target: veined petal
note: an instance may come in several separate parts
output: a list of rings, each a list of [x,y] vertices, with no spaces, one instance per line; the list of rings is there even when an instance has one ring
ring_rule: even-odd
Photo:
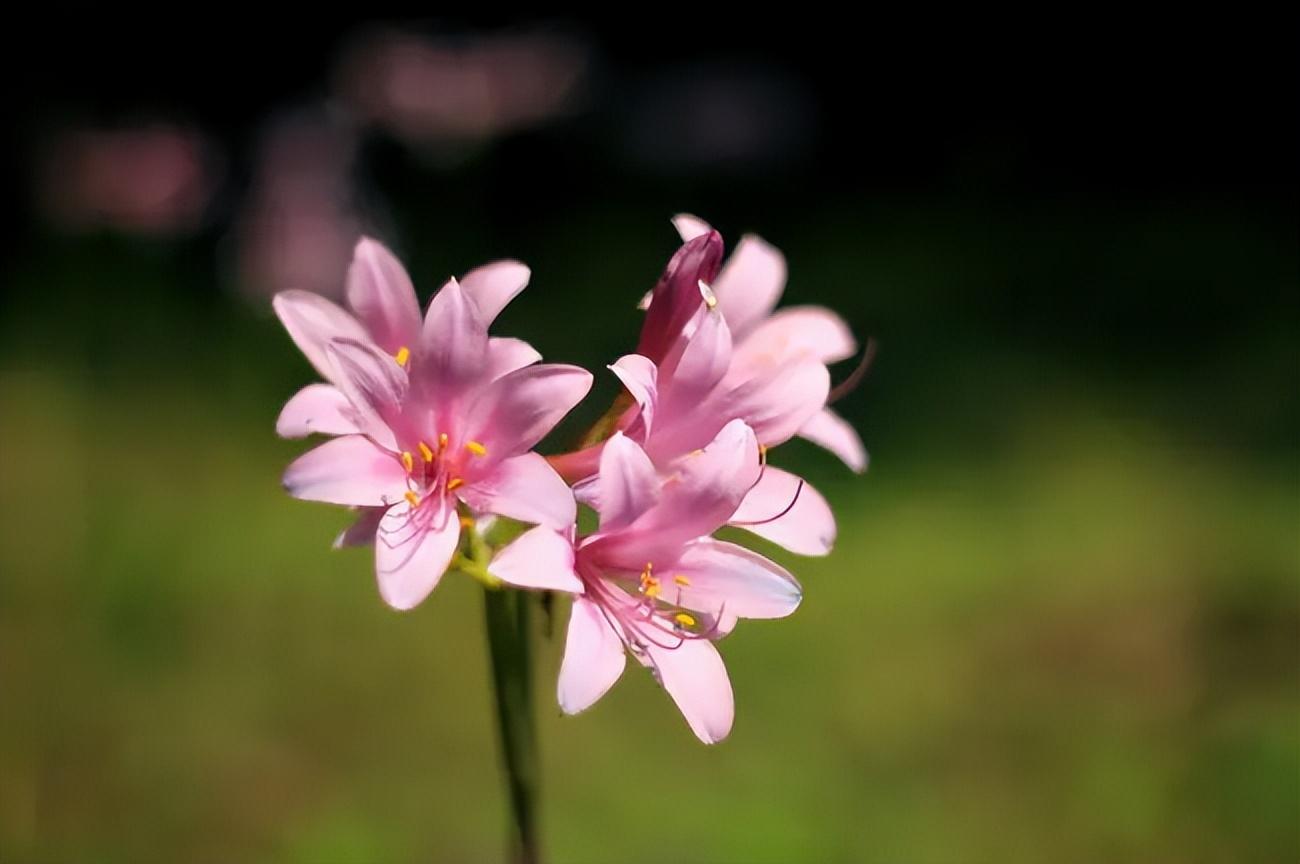
[[[718,614],[724,612],[740,618],[780,618],[791,614],[799,605],[802,595],[801,587],[792,574],[756,552],[734,544],[703,537],[689,544],[673,569],[674,580],[663,579],[666,600],[686,608]]]
[[[548,526],[553,530],[563,530],[572,526],[576,517],[576,506],[572,490],[540,454],[530,452],[499,461],[484,477],[469,482],[456,492],[477,513],[493,513],[521,521]]]
[[[829,408],[824,408],[815,414],[799,428],[798,435],[823,447],[840,458],[843,462],[855,472],[860,473],[866,470],[868,463],[868,455],[855,429],[842,418]]]
[[[750,331],[736,351],[736,363],[773,366],[810,357],[827,365],[852,357],[857,352],[857,344],[846,322],[837,314],[826,308],[813,306],[783,308],[760,323]]]
[[[730,732],[734,718],[734,697],[725,665],[712,642],[702,639],[687,639],[675,648],[664,648],[649,644],[645,649],[648,661],[654,670],[659,681],[675,702],[692,730],[703,743],[712,744],[723,740]]]
[[[686,242],[708,233],[713,230],[708,223],[691,214],[682,213],[673,217],[672,221],[683,242]]]
[[[562,711],[567,714],[575,714],[587,709],[602,697],[620,677],[625,667],[626,659],[623,642],[596,603],[582,597],[576,597],[573,603],[567,632],[565,649],[557,687],[557,698]]]
[[[374,545],[378,528],[382,519],[387,511],[387,507],[364,507],[358,509],[354,522],[342,531],[336,538],[333,544],[333,548],[338,549],[350,547],[358,547]]]
[[[641,447],[620,432],[608,439],[602,452],[597,483],[596,499],[599,503],[600,530],[607,533],[627,526],[653,507],[659,501],[660,483],[654,465]]]
[[[334,370],[328,358],[326,349],[331,340],[342,339],[369,341],[369,336],[363,327],[353,316],[331,301],[311,292],[293,290],[278,293],[272,300],[273,308],[294,342],[317,371],[328,381],[334,381]]]
[[[288,400],[277,419],[276,430],[278,435],[285,438],[299,438],[314,434],[343,435],[354,434],[360,431],[355,418],[355,412],[346,396],[335,386],[317,383],[306,386]]]
[[[422,602],[437,585],[448,566],[459,542],[460,523],[453,507],[446,497],[436,496],[413,509],[405,500],[390,508],[381,521],[375,540],[377,580],[381,596],[387,604],[398,610],[408,610]]]
[[[488,342],[488,354],[486,379],[490,381],[516,370],[533,364],[541,360],[541,355],[528,343],[520,339],[503,337],[491,337]]]
[[[333,439],[305,453],[288,466],[283,477],[284,488],[294,497],[306,500],[354,506],[381,506],[402,498],[406,487],[406,473],[396,458],[362,435],[350,435]]]
[[[573,547],[568,537],[546,526],[539,526],[524,533],[495,555],[488,568],[489,572],[506,583],[521,588],[562,591],[577,594],[584,592],[584,585],[575,572]]]
[[[402,402],[408,388],[407,372],[391,357],[385,354],[372,344],[347,340],[334,340],[327,349],[335,370],[334,378],[354,410],[359,429],[374,439],[378,444],[391,450],[397,450],[394,426],[399,420]]]
[[[831,551],[836,537],[836,523],[830,507],[823,496],[807,482],[790,473],[769,465],[763,469],[761,480],[749,492],[732,518],[731,523],[778,544],[797,554],[815,556],[826,555]]]
[[[519,261],[503,260],[490,263],[471,270],[459,282],[465,293],[475,304],[484,323],[490,325],[507,304],[528,285],[531,275],[530,269]]]
[[[421,336],[421,374],[444,399],[454,398],[464,387],[484,374],[487,363],[488,340],[486,323],[474,303],[467,297],[457,281],[451,278],[430,301]]]
[[[741,340],[771,313],[783,292],[786,280],[786,262],[781,252],[755,235],[744,235],[712,286],[720,310],[725,317],[736,339]]]
[[[347,276],[346,288],[348,303],[369,332],[371,339],[385,352],[395,354],[403,348],[413,349],[416,345],[421,328],[421,319],[418,301],[410,277],[398,259],[380,242],[364,236],[357,244]]]
[[[520,369],[505,375],[488,385],[470,409],[465,427],[473,438],[485,445],[494,458],[503,458],[525,452],[538,443],[588,392],[592,383],[592,374],[578,367],[556,364],[541,364]]]

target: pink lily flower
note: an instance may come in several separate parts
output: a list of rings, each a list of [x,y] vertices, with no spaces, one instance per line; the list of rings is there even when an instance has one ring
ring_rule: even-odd
[[[599,530],[581,539],[543,527],[533,529],[499,552],[488,567],[490,573],[513,586],[575,594],[556,695],[565,714],[583,712],[607,692],[622,674],[628,653],[653,672],[701,742],[714,743],[726,737],[732,727],[735,706],[729,676],[713,641],[729,633],[738,618],[779,618],[791,614],[801,602],[801,588],[793,576],[778,565],[745,548],[710,538],[727,521],[761,473],[759,446],[752,430],[740,420],[729,422],[704,449],[681,461],[672,475],[662,479],[648,454],[628,436],[617,432],[603,446],[597,479],[600,514]]]
[[[273,299],[273,307],[298,348],[328,383],[309,384],[288,400],[277,421],[277,433],[286,438],[300,438],[314,433],[336,435],[358,433],[356,414],[338,387],[335,370],[326,351],[334,338],[373,344],[406,367],[420,359],[422,319],[413,283],[399,260],[380,242],[364,236],[358,241],[347,276],[346,297],[350,312],[316,293],[294,290],[281,292]],[[502,260],[472,270],[460,280],[461,288],[474,303],[487,326],[513,297],[527,286],[531,270],[518,261]],[[490,368],[501,375],[540,360],[540,355],[523,340],[493,337],[489,340]]]
[[[285,489],[298,498],[364,508],[358,523],[344,532],[341,542],[358,542],[367,534],[373,535],[380,596],[395,609],[410,609],[422,601],[436,586],[458,548],[461,526],[460,503],[475,515],[496,514],[561,530],[574,523],[575,505],[571,490],[533,447],[590,390],[592,375],[576,366],[526,365],[503,373],[498,344],[488,337],[486,318],[495,314],[511,291],[497,291],[498,304],[486,303],[487,313],[454,278],[434,296],[419,330],[411,332],[408,306],[352,304],[369,326],[364,339],[335,335],[321,344],[318,331],[305,340],[324,357],[312,357],[344,400],[337,411],[339,436],[293,461],[284,474]],[[350,319],[334,315],[322,331]],[[294,312],[325,307],[299,304]]]
[[[715,280],[705,280],[732,332],[737,364],[761,367],[811,358],[827,365],[848,359],[857,352],[857,344],[846,322],[833,311],[819,306],[787,307],[774,312],[785,286],[787,270],[785,259],[781,252],[756,235],[744,235]],[[829,407],[822,407],[799,428],[798,435],[834,453],[858,474],[867,468],[867,454],[856,431]],[[680,214],[672,220],[684,242],[693,243],[699,238],[717,235],[706,222],[688,214]]]

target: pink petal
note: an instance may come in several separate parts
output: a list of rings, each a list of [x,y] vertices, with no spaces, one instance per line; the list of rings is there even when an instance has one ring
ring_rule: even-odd
[[[692,730],[703,743],[712,744],[723,740],[730,732],[734,718],[734,698],[726,668],[714,645],[708,640],[688,639],[675,648],[663,648],[653,645],[646,646],[646,653],[659,681],[675,702]]]
[[[601,531],[606,532],[620,529],[630,524],[655,505],[659,501],[660,484],[654,465],[639,446],[620,432],[613,435],[606,443],[601,457],[596,494],[599,505]]]
[[[775,307],[783,291],[786,280],[786,262],[781,252],[755,235],[744,235],[711,287],[718,301],[718,308],[726,318],[734,336],[739,341],[768,316]]]
[[[284,486],[291,496],[306,500],[356,506],[382,506],[401,499],[406,489],[406,473],[398,460],[363,436],[349,435],[328,441],[301,456],[288,466],[283,478]]]
[[[598,471],[599,459],[605,443],[602,442],[580,450],[547,457],[547,461],[567,482],[574,483],[592,477]]]
[[[761,442],[771,448],[791,438],[824,406],[830,389],[829,371],[815,359],[801,362],[784,365],[738,385],[708,409],[711,413],[743,418],[750,424]]]
[[[846,322],[835,313],[822,307],[803,306],[784,308],[761,323],[748,334],[736,353],[737,362],[761,365],[775,365],[800,359],[811,358],[827,364],[847,359],[857,352],[857,344]]]
[[[359,432],[352,407],[346,396],[337,388],[328,384],[311,384],[299,391],[286,403],[277,420],[276,429],[278,435],[285,438],[299,438],[314,434],[345,435]]]
[[[378,241],[364,236],[357,244],[347,276],[347,299],[356,316],[365,326],[374,342],[387,353],[395,354],[403,347],[414,349],[422,326],[419,305],[410,277],[398,259]]]
[[[493,513],[521,521],[548,526],[555,531],[571,527],[576,517],[576,506],[572,491],[541,455],[532,452],[499,461],[485,477],[469,482],[456,492],[476,513]]]
[[[799,605],[802,595],[801,586],[788,571],[754,551],[726,542],[704,538],[690,543],[672,570],[673,574],[685,576],[687,584],[683,586],[677,578],[663,580],[665,601],[691,609],[746,618],[780,618],[791,614]]]
[[[492,337],[488,343],[488,357],[486,367],[486,379],[490,381],[516,370],[533,364],[541,360],[541,355],[528,343],[520,339],[500,337]]]
[[[639,407],[639,423],[634,431],[643,439],[649,435],[652,429],[658,396],[657,391],[657,370],[655,364],[647,358],[636,354],[629,354],[622,357],[608,368],[617,376]]]
[[[673,561],[684,543],[712,533],[728,521],[749,489],[757,481],[759,469],[758,447],[752,431],[742,421],[736,420],[727,424],[706,448],[695,452],[675,463],[673,473],[663,482],[659,503],[626,528],[610,531],[600,530],[582,550],[596,564],[639,570],[646,561]]]
[[[557,689],[557,698],[562,711],[567,714],[575,714],[587,709],[602,697],[620,677],[625,667],[626,657],[623,643],[596,603],[578,596],[573,602]]]
[[[713,230],[709,224],[690,214],[681,213],[673,217],[672,222],[684,243],[697,237],[708,233]]]
[[[371,437],[381,446],[391,450],[397,450],[395,430],[400,421],[402,404],[408,389],[408,374],[392,357],[383,353],[372,344],[345,340],[336,340],[329,345],[328,352],[335,370],[334,379],[353,408],[359,429]]]
[[[659,364],[666,355],[703,302],[698,282],[711,283],[718,270],[723,250],[721,237],[714,231],[685,243],[674,255],[652,292],[651,302],[644,321],[636,352]]]
[[[461,286],[467,296],[474,302],[483,321],[489,325],[512,299],[522,291],[529,283],[531,272],[527,266],[517,261],[503,260],[484,265],[469,272],[460,281]]]
[[[350,314],[332,302],[316,294],[304,291],[293,290],[277,293],[272,302],[273,308],[293,340],[311,364],[327,380],[334,381],[334,370],[328,359],[326,349],[331,340],[341,338],[369,342],[369,337],[362,325]]]
[[[404,501],[389,509],[381,522],[375,541],[377,578],[381,596],[387,604],[398,610],[409,610],[425,599],[438,583],[448,566],[459,542],[460,524],[454,508],[445,497],[438,496],[413,509]]]
[[[383,507],[363,507],[358,510],[354,522],[342,531],[336,538],[333,544],[333,548],[338,549],[352,547],[370,546],[374,544],[378,528],[388,508]]]
[[[660,386],[665,401],[678,416],[691,414],[725,377],[732,363],[732,341],[730,331],[722,316],[702,306],[695,320],[695,327],[689,338],[681,340],[660,367]]]
[[[845,420],[828,408],[825,408],[815,414],[799,428],[798,435],[825,448],[837,456],[855,472],[860,473],[866,470],[868,463],[868,455],[857,432]]]
[[[574,570],[574,549],[568,537],[545,526],[540,526],[526,532],[496,554],[488,568],[489,572],[506,583],[517,587],[541,590],[552,590],[581,594],[585,588]]]
[[[483,391],[470,410],[466,422],[469,437],[484,444],[493,458],[504,458],[525,452],[538,443],[588,392],[592,383],[592,375],[579,367],[556,364],[542,364],[519,369],[497,379]]]
[[[764,468],[760,481],[745,497],[730,523],[778,544],[792,552],[803,555],[825,555],[830,552],[836,537],[836,523],[829,504],[817,490],[797,476],[769,465]]]
[[[454,398],[465,386],[483,376],[487,360],[488,340],[486,324],[474,303],[466,297],[458,282],[452,278],[433,297],[428,307],[421,338],[421,361],[424,375],[445,398]]]

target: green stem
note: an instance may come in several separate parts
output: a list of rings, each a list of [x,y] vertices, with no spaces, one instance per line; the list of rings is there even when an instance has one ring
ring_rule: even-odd
[[[485,588],[485,610],[499,728],[513,815],[512,845],[515,859],[520,864],[536,864],[540,859],[536,804],[538,769],[535,727],[531,687],[530,614],[528,592]]]

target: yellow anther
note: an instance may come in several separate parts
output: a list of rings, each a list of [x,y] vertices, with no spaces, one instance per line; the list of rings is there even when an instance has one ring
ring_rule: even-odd
[[[681,574],[674,575],[674,581],[677,585],[685,587],[691,585],[690,580],[686,576]]]
[[[408,490],[404,495],[405,500],[407,501],[412,508],[418,507],[420,502],[420,497],[416,492]]]
[[[643,593],[647,598],[654,599],[660,596],[662,589],[657,581],[651,583],[645,588]]]
[[[449,480],[446,487],[448,491],[452,491],[464,484],[463,478],[456,477]]]
[[[696,623],[696,619],[688,613],[683,612],[679,612],[674,615],[674,620],[680,625],[686,627],[693,627]]]
[[[472,440],[465,443],[464,447],[476,456],[482,457],[487,455],[487,449],[482,443]]]
[[[448,436],[445,432],[439,434],[439,450],[445,450],[448,445]]]
[[[407,474],[411,474],[413,472],[414,462],[412,454],[407,451],[403,451],[400,456],[401,462]]]
[[[409,348],[402,345],[394,356],[396,361],[399,366],[406,366],[409,360],[411,352]]]
[[[434,459],[434,452],[425,442],[421,441],[418,444],[421,455],[425,462],[432,462]]]

